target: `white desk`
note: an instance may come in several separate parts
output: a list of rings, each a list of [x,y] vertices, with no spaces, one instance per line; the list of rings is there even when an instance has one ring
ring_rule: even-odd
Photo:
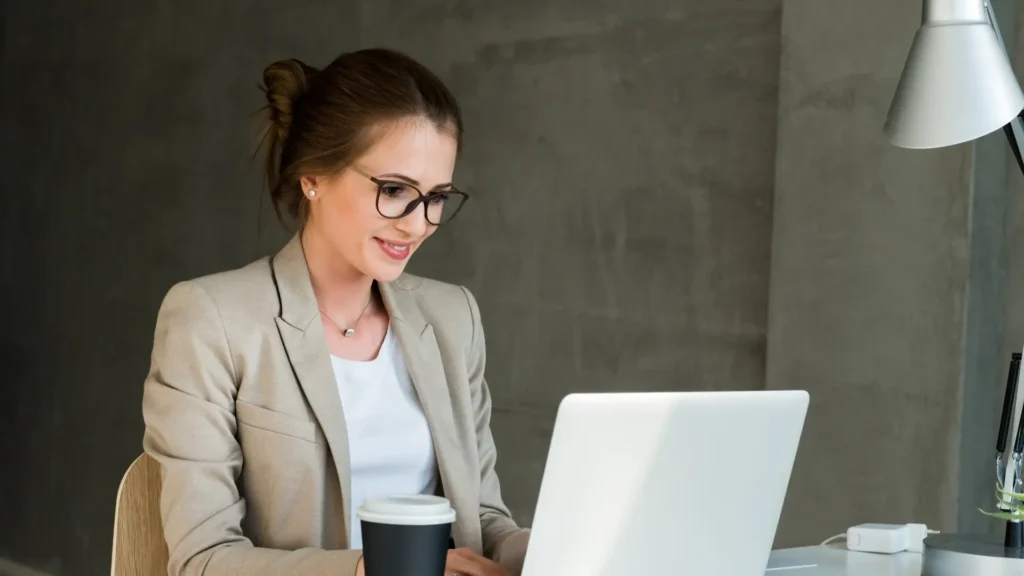
[[[827,546],[815,546],[776,550],[772,551],[768,570],[765,576],[920,576],[922,569],[922,555],[918,553],[905,553],[889,555],[847,551],[843,543]]]

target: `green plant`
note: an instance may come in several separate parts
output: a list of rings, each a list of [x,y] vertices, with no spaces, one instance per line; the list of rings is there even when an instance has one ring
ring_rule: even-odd
[[[997,482],[996,489],[996,493],[997,501],[1002,505],[1006,496],[1009,496],[1009,502],[1006,502],[1011,511],[990,512],[979,509],[985,515],[1003,520],[1019,520],[1024,518],[1024,493],[1018,493],[1004,489]]]

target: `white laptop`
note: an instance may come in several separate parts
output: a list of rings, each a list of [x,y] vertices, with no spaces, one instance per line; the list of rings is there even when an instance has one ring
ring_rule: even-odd
[[[752,392],[642,393],[579,394],[568,395],[559,406],[522,576],[764,576],[810,400],[805,391],[758,391]]]

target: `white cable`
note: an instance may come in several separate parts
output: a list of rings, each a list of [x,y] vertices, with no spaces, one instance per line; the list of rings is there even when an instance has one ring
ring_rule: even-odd
[[[911,552],[924,553],[924,541],[929,534],[936,534],[940,531],[929,529],[926,525],[917,523],[906,524],[908,532],[908,545],[907,550]]]
[[[820,544],[820,546],[826,546],[831,543],[841,539],[846,539],[847,535],[844,531],[844,533],[837,534],[827,539]]]

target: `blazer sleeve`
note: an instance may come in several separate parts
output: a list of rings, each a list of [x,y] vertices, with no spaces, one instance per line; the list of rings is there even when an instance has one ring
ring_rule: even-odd
[[[165,297],[157,319],[150,372],[145,382],[142,407],[145,425],[143,449],[160,463],[162,481],[160,508],[169,555],[169,576],[275,575],[280,574],[354,576],[361,551],[306,549],[291,551],[258,548],[242,533],[241,524],[247,506],[237,484],[244,460],[236,435],[235,400],[238,382],[225,330],[215,303],[198,282],[192,281],[175,285]]]
[[[485,341],[478,304],[470,291],[463,287],[470,309],[473,329],[468,360],[468,371],[473,407],[476,417],[476,433],[479,456],[479,466],[481,478],[480,517],[485,556],[500,564],[514,576],[521,573],[529,537],[529,530],[516,524],[502,499],[499,479],[495,469],[497,454],[490,427],[492,406],[490,392],[484,375],[486,362]]]

